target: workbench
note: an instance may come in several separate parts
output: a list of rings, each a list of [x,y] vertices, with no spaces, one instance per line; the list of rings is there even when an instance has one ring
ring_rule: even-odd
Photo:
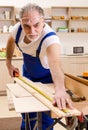
[[[15,110],[11,111],[9,111],[8,107],[8,103],[7,96],[0,96],[0,130],[20,130],[21,123],[22,119],[21,114],[16,112]]]
[[[16,112],[25,113],[26,113],[27,118],[25,119],[28,119],[28,117],[27,113],[32,112],[37,112],[39,115],[42,111],[52,111],[53,109],[51,110],[50,109],[51,104],[47,104],[50,106],[48,106],[44,104],[45,102],[43,103],[36,98],[36,97],[34,96],[38,94],[33,95],[33,91],[31,89],[32,93],[29,93],[27,90],[23,90],[24,88],[23,86],[25,86],[25,88],[26,89],[26,87],[29,87],[25,85],[24,84],[23,82],[22,88],[20,83],[15,83],[16,84],[7,84],[7,88],[10,90],[13,100],[13,101],[15,108]],[[74,106],[77,109],[74,111],[70,111],[71,115],[67,115],[67,114],[62,112],[58,110],[58,112],[55,113],[55,117],[51,117],[54,118],[55,118],[56,123],[58,122],[65,127],[66,127],[62,122],[61,124],[60,119],[65,117],[74,116],[80,115],[82,112],[85,116],[86,115],[88,114],[88,81],[84,80],[86,79],[81,79],[81,78],[66,74],[65,73],[65,78],[66,88],[70,89],[72,91],[76,94],[80,96],[84,95],[86,97],[86,101],[78,102],[73,102]],[[20,91],[17,94],[17,92],[19,89]],[[18,79],[15,79],[16,82],[17,82]],[[38,130],[42,130],[41,128]],[[49,89],[49,88],[50,87],[46,88]],[[39,87],[39,82],[38,85]],[[55,109],[57,111],[56,108]],[[26,130],[28,130],[27,128]],[[13,89],[14,88],[16,89]],[[52,92],[52,89],[51,90]]]

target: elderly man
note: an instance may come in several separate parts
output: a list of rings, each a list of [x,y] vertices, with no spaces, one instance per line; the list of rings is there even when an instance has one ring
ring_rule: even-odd
[[[71,101],[68,95],[65,91],[64,76],[63,72],[61,68],[60,53],[60,42],[58,37],[56,34],[49,25],[45,23],[44,18],[44,12],[42,8],[37,5],[29,3],[22,8],[19,14],[20,16],[20,22],[15,25],[8,40],[7,47],[7,55],[6,64],[10,75],[13,77],[13,71],[19,72],[18,68],[17,68],[11,64],[13,63],[11,62],[15,46],[15,44],[16,44],[22,53],[24,62],[23,65],[23,76],[24,76],[31,80],[35,82],[41,82],[46,84],[47,83],[52,83],[53,81],[55,88],[55,96],[53,100],[53,105],[57,105],[59,109],[66,109],[66,105],[68,105],[71,109],[72,107]],[[45,130],[53,121],[54,120],[49,117],[43,111],[42,116],[42,120],[43,128],[41,129]],[[36,116],[36,113],[29,113],[30,118]],[[31,128],[32,130],[35,123],[35,122],[32,121],[31,124]]]

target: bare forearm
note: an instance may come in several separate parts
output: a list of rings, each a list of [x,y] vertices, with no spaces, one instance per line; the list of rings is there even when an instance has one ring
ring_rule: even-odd
[[[13,77],[14,76],[13,72],[15,71],[15,72],[19,73],[19,69],[17,67],[13,66],[11,62],[14,51],[15,47],[15,42],[13,38],[14,37],[10,37],[8,40],[6,50],[6,63],[10,76]]]
[[[54,45],[53,43],[51,46],[47,48],[47,53],[49,66],[50,70],[53,80],[54,83],[56,88],[64,89],[64,74],[62,70],[61,64],[60,53],[60,46],[56,44]]]
[[[65,79],[64,75],[63,70],[62,71],[60,60],[55,60],[57,61],[52,61],[54,62],[50,63],[50,69],[53,80],[53,81],[57,90],[58,86],[59,88],[60,89],[65,89],[64,82],[64,77]]]
[[[14,52],[15,46],[14,40],[11,36],[8,40],[6,50],[6,61],[7,67],[10,63],[11,65],[11,60]]]
[[[51,45],[51,46],[47,48],[48,64],[49,63],[50,70],[53,80],[55,87],[55,94],[53,102],[53,105],[57,105],[59,109],[66,109],[67,105],[71,108],[72,108],[71,100],[70,99],[68,95],[65,90],[65,79],[63,71],[61,65],[60,52],[59,54],[60,50],[60,47],[57,45],[53,45],[55,44]]]

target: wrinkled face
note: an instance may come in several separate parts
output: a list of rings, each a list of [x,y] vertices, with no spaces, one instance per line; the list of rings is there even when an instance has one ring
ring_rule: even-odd
[[[27,37],[32,41],[36,39],[40,36],[44,26],[44,18],[36,11],[31,11],[28,13],[24,13],[22,19],[21,20],[21,24]]]

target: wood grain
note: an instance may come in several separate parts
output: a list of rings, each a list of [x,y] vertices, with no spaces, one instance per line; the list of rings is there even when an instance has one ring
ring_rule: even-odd
[[[72,110],[68,109],[69,112],[67,113],[63,112],[63,111],[58,109],[57,107],[53,106],[51,101],[49,100],[47,100],[49,99],[45,97],[37,91],[31,87],[30,86],[33,86],[35,86],[33,87],[40,89],[38,88],[39,84],[35,83],[24,77],[23,78],[26,82],[25,84],[22,79],[22,82],[20,79],[16,78],[14,78],[14,80],[28,91],[35,97],[45,105],[59,117],[63,117],[75,115],[80,115],[80,112],[76,109],[75,108]],[[53,95],[54,93],[54,86],[52,83],[51,88],[53,88],[48,91],[52,94],[49,95],[51,100],[53,97],[52,93]],[[40,90],[42,91],[47,94],[45,91],[43,91],[43,90],[42,84],[40,84],[41,88]],[[43,87],[44,85],[46,89],[47,87],[47,85],[45,84],[43,84]],[[30,85],[29,87],[29,83]]]

